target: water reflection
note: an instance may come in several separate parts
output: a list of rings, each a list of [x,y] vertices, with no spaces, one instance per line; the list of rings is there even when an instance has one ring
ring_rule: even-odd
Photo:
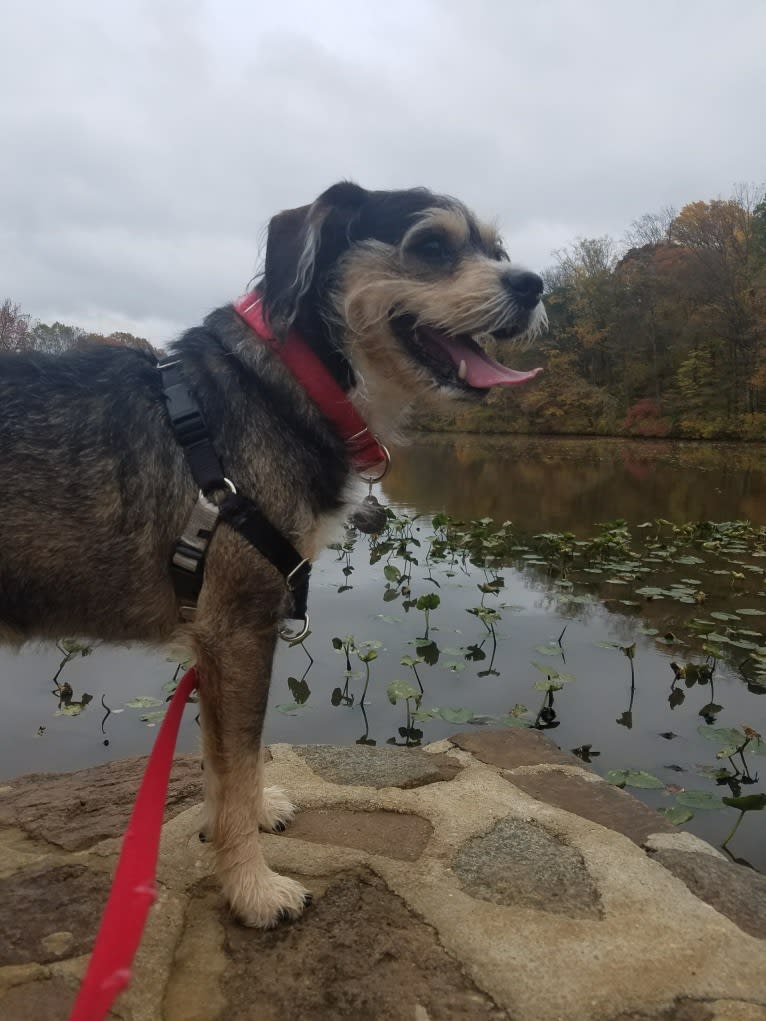
[[[766,467],[763,444],[733,444],[540,437],[424,436],[409,446],[394,451],[391,471],[384,483],[385,496],[392,502],[435,511],[440,509],[461,518],[490,516],[500,521],[510,519],[523,530],[568,530],[581,534],[591,532],[594,522],[622,518],[633,524],[663,516],[673,521],[746,519],[758,524],[766,522]]]

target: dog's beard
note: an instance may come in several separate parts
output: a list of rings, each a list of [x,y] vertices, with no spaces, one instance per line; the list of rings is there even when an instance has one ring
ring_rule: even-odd
[[[529,310],[512,301],[484,259],[466,268],[448,282],[406,279],[390,262],[390,251],[371,243],[347,265],[345,278],[335,295],[336,322],[349,332],[353,348],[364,348],[369,338],[379,348],[381,333],[386,333],[418,371],[416,375],[422,384],[424,370],[431,384],[443,392],[451,389],[455,396],[484,396],[491,387],[519,385],[535,377],[541,369],[522,372],[505,367],[489,355],[483,345],[488,337],[501,342],[511,341],[516,348],[529,343],[548,325],[542,302]]]

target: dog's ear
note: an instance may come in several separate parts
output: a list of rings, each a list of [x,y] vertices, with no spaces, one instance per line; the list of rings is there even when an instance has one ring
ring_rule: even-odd
[[[331,266],[351,243],[350,225],[368,196],[366,190],[350,182],[342,182],[326,190],[313,204],[281,212],[271,219],[268,230],[264,276],[262,282],[263,299],[271,330],[282,340],[298,316],[302,301],[309,292],[318,274]]]

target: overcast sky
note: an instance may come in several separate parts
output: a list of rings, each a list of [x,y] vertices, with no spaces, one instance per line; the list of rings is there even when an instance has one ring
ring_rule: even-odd
[[[242,291],[260,263],[265,225],[273,211],[309,202],[329,184],[346,177],[373,188],[424,186],[456,195],[502,227],[512,258],[539,270],[553,263],[552,254],[579,236],[620,235],[641,213],[728,194],[735,183],[766,180],[766,1],[630,0],[254,0],[4,0],[0,52],[0,293],[43,322],[56,319],[104,332],[124,328],[159,343]]]

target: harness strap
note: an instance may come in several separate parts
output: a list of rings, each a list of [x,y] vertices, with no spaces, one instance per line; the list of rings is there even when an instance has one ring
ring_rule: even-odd
[[[193,617],[204,578],[204,560],[210,540],[220,518],[241,535],[280,571],[292,596],[292,611],[288,616],[304,620],[304,634],[308,626],[307,612],[308,588],[311,565],[267,518],[252,500],[236,492],[235,487],[225,476],[222,464],[215,451],[201,408],[184,378],[178,360],[158,363],[168,413],[177,441],[183,450],[193,477],[200,490],[197,502],[176,545],[171,562],[171,572],[176,593],[181,603],[181,614],[186,619]],[[214,503],[208,495],[223,491],[227,495]]]
[[[239,494],[229,493],[219,506],[220,517],[262,553],[284,576],[288,590],[292,594],[293,608],[294,619],[306,619],[307,612],[308,590],[311,563],[307,558],[303,558],[261,512],[253,502]]]

